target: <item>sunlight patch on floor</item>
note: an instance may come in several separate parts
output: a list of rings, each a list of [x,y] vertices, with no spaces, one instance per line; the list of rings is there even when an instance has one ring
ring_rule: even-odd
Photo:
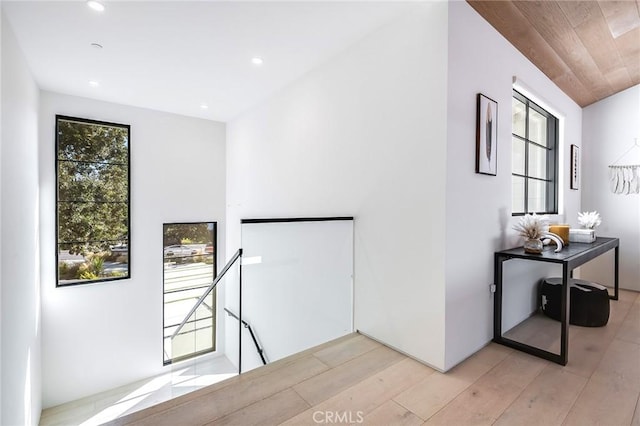
[[[116,389],[108,391],[50,409],[44,411],[41,420],[41,425],[72,425],[91,426],[103,424],[114,420],[122,416],[157,404],[216,383],[237,375],[235,366],[225,357],[216,357],[196,360],[175,367],[176,369],[152,378],[129,385],[123,386],[120,390]]]
[[[196,376],[192,376],[186,380],[175,384],[175,387],[202,387],[211,385],[235,376],[238,374],[236,373],[229,373],[225,374],[215,374]]]

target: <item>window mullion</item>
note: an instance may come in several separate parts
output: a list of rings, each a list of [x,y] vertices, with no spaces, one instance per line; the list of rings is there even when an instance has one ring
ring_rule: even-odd
[[[528,98],[525,103],[525,168],[524,191],[524,199],[525,213],[529,212],[529,162],[529,104]]]

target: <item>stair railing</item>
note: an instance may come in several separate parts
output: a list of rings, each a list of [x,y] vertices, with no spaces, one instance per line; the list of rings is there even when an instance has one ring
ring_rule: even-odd
[[[268,364],[264,355],[264,349],[260,345],[254,332],[250,324],[245,321],[240,319],[237,315],[228,309],[224,308],[225,312],[230,316],[234,318],[239,321],[246,328],[247,328],[254,343],[256,350],[260,357],[264,365]]]
[[[209,285],[205,291],[188,313],[180,324],[176,329],[171,336],[172,340],[178,335],[189,319],[204,302],[209,295],[216,287],[228,271],[235,263],[236,261],[240,260],[239,265],[239,318],[242,318],[242,258],[243,250],[241,247],[228,262],[220,273],[215,278],[213,282]],[[239,337],[239,346],[238,373],[241,374],[242,334],[242,326],[240,326],[238,331]]]

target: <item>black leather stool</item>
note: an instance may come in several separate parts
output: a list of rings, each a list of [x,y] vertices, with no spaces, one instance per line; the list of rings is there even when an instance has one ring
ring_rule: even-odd
[[[609,297],[606,287],[598,284],[583,280],[577,279],[569,279],[570,291],[570,324],[575,325],[589,327],[598,327],[606,325],[608,321],[610,312]],[[541,309],[546,316],[559,321],[561,320],[562,278],[553,278],[543,279],[540,285],[539,298]]]

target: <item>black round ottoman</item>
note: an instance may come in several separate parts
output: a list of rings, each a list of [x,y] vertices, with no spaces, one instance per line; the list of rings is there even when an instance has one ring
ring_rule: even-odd
[[[606,325],[608,321],[610,312],[609,297],[607,290],[604,286],[584,280],[576,279],[569,279],[570,291],[570,324],[587,327],[598,327]],[[542,280],[540,287],[540,305],[544,314],[549,317],[559,321],[561,320],[562,279],[554,277]]]

